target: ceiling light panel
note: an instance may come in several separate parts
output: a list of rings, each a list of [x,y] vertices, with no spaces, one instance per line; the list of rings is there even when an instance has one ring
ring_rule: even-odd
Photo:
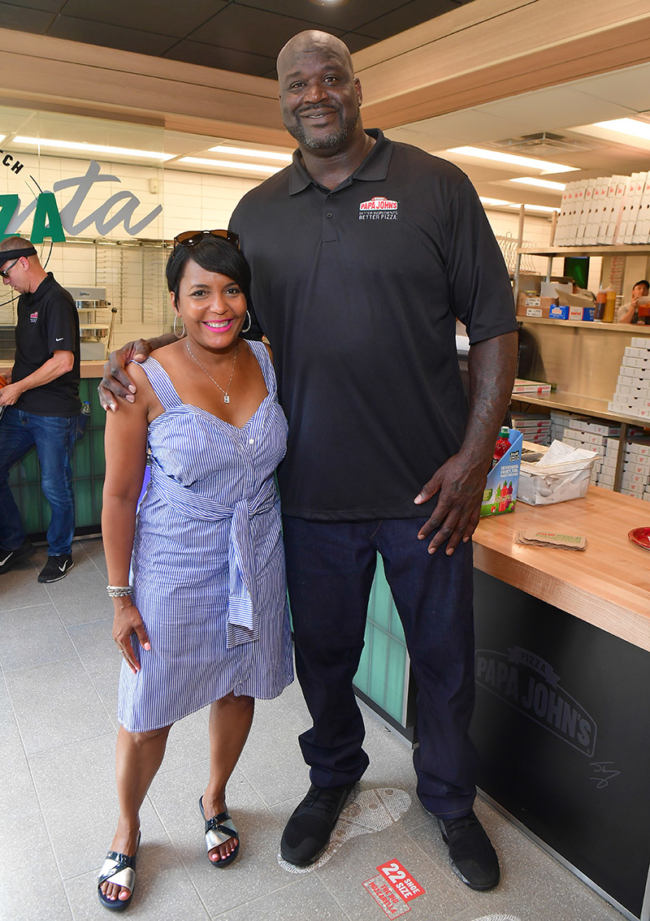
[[[537,187],[544,189],[560,191],[564,191],[566,187],[566,184],[532,177],[526,177],[524,178],[515,178],[507,180],[509,182],[516,183],[528,186]]]
[[[496,199],[487,197],[482,197],[481,195],[480,200],[482,204],[490,206],[510,206],[513,204],[505,200]]]
[[[203,158],[191,157],[182,157],[174,162],[181,163],[186,163],[199,166],[207,166],[216,169],[223,169],[221,168],[253,172],[262,172],[272,174],[279,172],[282,168],[263,164],[246,163],[242,162]]]
[[[594,126],[600,128],[650,141],[650,124],[642,121],[631,118],[618,119],[594,123]]]
[[[523,206],[526,210],[533,210],[542,212],[547,213],[559,212],[561,209],[558,207],[552,207],[534,204],[526,203],[512,203],[507,206],[509,207],[518,209]]]
[[[517,203],[503,200],[480,196],[480,200],[483,205],[490,207],[503,207],[513,209],[518,209],[522,207],[522,203]],[[546,213],[558,212],[560,208],[525,203],[523,206],[526,210],[534,210]]]
[[[148,151],[117,147],[59,140],[21,136],[17,136],[13,139],[16,144],[48,149],[67,150],[84,153],[98,153],[142,159],[149,159],[164,161],[171,159],[173,155],[160,152]]]
[[[532,158],[514,155],[486,149],[468,146],[447,149],[447,153],[453,154],[529,168],[538,169],[545,173],[558,173],[578,170],[578,168],[558,163]]]
[[[292,155],[288,153],[284,153],[254,149],[234,147],[225,145],[219,145],[214,147],[209,148],[210,152],[255,158],[268,159],[289,163],[292,161]]]

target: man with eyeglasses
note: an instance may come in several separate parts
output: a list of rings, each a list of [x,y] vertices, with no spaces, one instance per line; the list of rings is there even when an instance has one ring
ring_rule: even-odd
[[[467,177],[456,167],[408,145],[390,142],[379,130],[364,131],[360,118],[361,90],[346,44],[328,33],[307,31],[292,38],[277,58],[283,124],[299,144],[291,165],[245,195],[230,220],[252,269],[252,303],[258,322],[273,347],[279,397],[289,421],[288,451],[278,473],[282,501],[288,584],[296,643],[296,669],[314,725],[299,737],[303,755],[310,768],[311,788],[287,823],[281,842],[281,857],[298,867],[313,864],[324,851],[344,804],[369,763],[363,748],[364,724],[352,691],[363,647],[366,615],[378,552],[402,621],[418,692],[418,747],[414,754],[420,802],[437,818],[456,874],[471,888],[484,892],[499,884],[498,856],[474,812],[476,755],[468,733],[474,700],[471,536],[477,526],[485,481],[514,380],[517,350],[516,318],[507,270],[478,197]],[[456,317],[468,327],[470,406],[464,398],[455,346]],[[105,380],[112,391],[133,401],[133,389]],[[127,354],[142,360],[149,346],[139,341]],[[128,378],[113,359],[112,372],[128,387]],[[100,390],[104,405],[116,410],[118,401]]]
[[[0,241],[0,274],[4,284],[18,293],[15,364],[11,370],[2,372],[8,383],[0,392],[0,408],[4,409],[0,423],[0,575],[32,557],[36,550],[26,536],[19,511],[8,483],[10,469],[35,445],[41,470],[41,488],[51,507],[51,520],[47,531],[48,559],[37,579],[40,583],[49,583],[63,579],[73,566],[71,548],[74,526],[74,504],[71,462],[72,447],[82,428],[81,404],[79,397],[80,365],[79,320],[73,297],[41,265],[36,250],[28,240],[15,236]]]

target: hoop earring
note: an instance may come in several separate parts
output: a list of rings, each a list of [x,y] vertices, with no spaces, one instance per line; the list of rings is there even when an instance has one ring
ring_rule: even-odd
[[[252,325],[252,318],[250,313],[247,309],[246,313],[248,324],[245,328],[243,326],[239,333],[247,333],[250,329]]]
[[[174,319],[173,328],[173,332],[177,339],[182,339],[185,335],[186,331],[184,321],[182,321],[183,328],[179,336],[177,329],[177,321],[180,315],[176,314]]]

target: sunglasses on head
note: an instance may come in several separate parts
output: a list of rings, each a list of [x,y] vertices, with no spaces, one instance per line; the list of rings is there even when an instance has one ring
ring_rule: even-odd
[[[197,245],[207,236],[212,236],[225,239],[234,245],[239,249],[239,236],[232,231],[225,229],[214,229],[216,230],[198,231],[190,231],[184,232],[176,236],[173,241],[174,249],[179,245],[190,247]]]
[[[9,278],[9,273],[14,266],[16,265],[20,258],[16,258],[8,267],[8,268],[0,271],[0,277],[5,278]]]

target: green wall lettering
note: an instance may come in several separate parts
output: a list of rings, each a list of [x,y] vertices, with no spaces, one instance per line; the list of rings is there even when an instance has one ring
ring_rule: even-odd
[[[6,232],[9,224],[20,204],[20,197],[16,194],[5,194],[0,196],[0,240],[13,235]]]
[[[42,243],[45,237],[49,237],[55,242],[65,242],[66,239],[55,197],[53,192],[44,192],[39,195],[33,223],[32,232],[30,239],[32,243]],[[49,217],[49,224],[45,223]]]

